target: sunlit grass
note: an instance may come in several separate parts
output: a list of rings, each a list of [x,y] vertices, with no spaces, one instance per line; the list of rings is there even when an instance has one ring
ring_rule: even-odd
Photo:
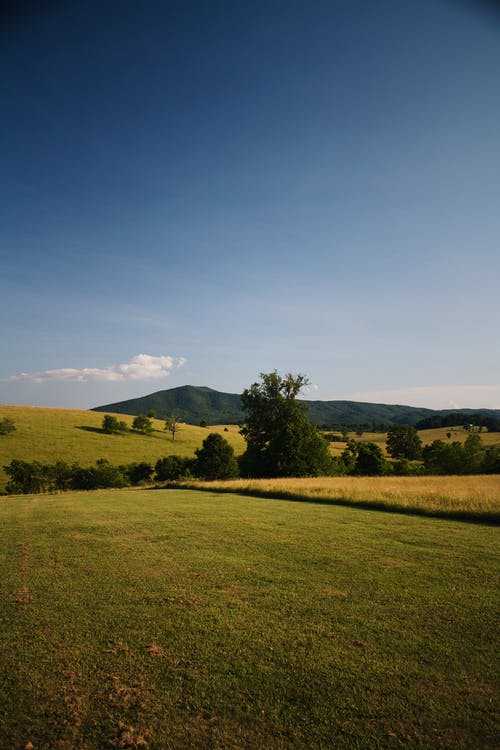
[[[498,530],[486,525],[373,512],[344,507],[175,490],[117,490],[9,498],[0,500],[0,748],[47,750],[94,750],[107,747],[158,750],[246,750],[403,748],[492,750],[497,747],[495,716],[498,566]]]
[[[476,476],[369,477],[335,477],[234,480],[196,483],[199,488],[240,492],[262,496],[350,503],[354,505],[370,506],[405,512],[419,512],[438,515],[500,521],[500,478],[497,474]]]

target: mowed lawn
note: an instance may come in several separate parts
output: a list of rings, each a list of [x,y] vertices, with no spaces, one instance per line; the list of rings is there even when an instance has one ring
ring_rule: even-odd
[[[121,490],[5,498],[0,501],[0,747],[12,749],[179,748],[497,748],[495,674],[497,649],[498,527],[335,506],[183,490]]]

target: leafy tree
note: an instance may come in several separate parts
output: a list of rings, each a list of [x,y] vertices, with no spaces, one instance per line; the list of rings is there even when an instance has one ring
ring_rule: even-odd
[[[263,477],[298,476],[311,476],[330,473],[332,465],[326,441],[306,416],[307,405],[298,401],[297,397],[300,391],[308,382],[307,378],[301,374],[295,376],[288,374],[283,377],[274,371],[268,374],[261,373],[261,380],[244,391],[241,398],[243,406],[247,413],[247,421],[240,431],[247,443],[247,448],[240,460],[240,469],[244,475]]]
[[[51,489],[58,490],[67,490],[71,488],[72,484],[72,477],[77,468],[76,464],[71,466],[62,460],[58,460],[56,463],[50,466],[46,467],[47,472],[51,485]]]
[[[106,414],[103,418],[102,425],[102,431],[108,434],[112,434],[116,433],[120,431],[118,419],[114,416]]]
[[[420,458],[422,454],[422,443],[415,427],[408,425],[395,425],[390,427],[387,433],[387,452],[394,458],[405,458],[410,460],[414,460]]]
[[[238,466],[232,446],[218,433],[210,433],[203,442],[202,447],[195,450],[196,460],[194,464],[194,470],[196,475],[207,480],[224,479],[230,479],[238,476]]]
[[[29,494],[43,492],[46,488],[48,481],[47,472],[45,467],[37,461],[27,462],[22,460],[14,459],[10,464],[4,467],[5,472],[11,478],[6,487],[7,494]]]
[[[77,467],[73,474],[72,485],[74,489],[93,490],[91,489],[122,487],[126,486],[127,481],[121,468],[113,465],[106,459],[99,459],[96,463],[96,467]]]
[[[132,425],[132,428],[140,432],[147,433],[151,433],[153,429],[153,425],[152,424],[151,419],[144,415],[139,415],[134,418]]]
[[[500,474],[500,445],[496,445],[490,446],[486,449],[482,469],[482,471],[487,474]]]
[[[155,409],[149,409],[147,413],[147,417],[152,419],[155,418],[156,418],[156,413]]]
[[[380,476],[387,473],[387,462],[379,445],[375,443],[363,441],[357,444],[358,448],[357,457],[354,474],[361,476]]]
[[[192,469],[195,459],[187,457],[183,457],[175,455],[171,455],[158,460],[155,466],[155,477],[156,481],[175,481],[184,478],[189,478],[192,474]]]
[[[0,435],[6,435],[16,431],[16,427],[14,421],[10,418],[6,417],[0,420]]]
[[[422,455],[426,472],[433,474],[451,475],[464,474],[466,465],[464,447],[460,442],[445,443],[441,440],[435,440],[429,445],[423,447]]]
[[[464,473],[471,474],[477,474],[482,472],[482,468],[485,456],[485,451],[479,434],[475,433],[470,433],[466,439],[463,446],[464,454]]]
[[[138,485],[142,483],[150,481],[153,473],[153,469],[152,465],[146,462],[136,462],[120,468],[129,480],[132,485]]]

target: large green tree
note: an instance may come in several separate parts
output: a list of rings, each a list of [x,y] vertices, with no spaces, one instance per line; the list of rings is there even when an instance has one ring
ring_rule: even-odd
[[[240,472],[246,476],[264,477],[299,476],[314,476],[330,473],[332,465],[327,442],[307,417],[307,405],[298,401],[297,396],[308,381],[305,375],[301,374],[295,376],[289,373],[282,377],[274,371],[267,374],[261,373],[261,380],[244,391],[241,398],[243,406],[247,414],[246,422],[241,431],[247,443],[247,448],[240,460]]]
[[[405,458],[411,460],[419,459],[422,454],[422,443],[415,427],[408,425],[395,425],[390,427],[387,433],[387,452],[394,458]]]

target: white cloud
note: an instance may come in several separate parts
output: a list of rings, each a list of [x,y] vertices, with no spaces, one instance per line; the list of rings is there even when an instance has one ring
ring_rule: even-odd
[[[348,397],[354,400],[375,403],[397,404],[431,408],[432,409],[477,408],[500,408],[500,386],[477,386],[429,386],[390,390],[362,392],[357,392]]]
[[[155,356],[144,354],[137,354],[129,362],[102,368],[88,368],[78,369],[68,368],[54,369],[28,373],[21,373],[8,377],[9,381],[40,383],[52,381],[65,382],[110,382],[159,379],[169,376],[172,370],[183,366],[187,362],[184,357],[175,358],[170,356]]]

